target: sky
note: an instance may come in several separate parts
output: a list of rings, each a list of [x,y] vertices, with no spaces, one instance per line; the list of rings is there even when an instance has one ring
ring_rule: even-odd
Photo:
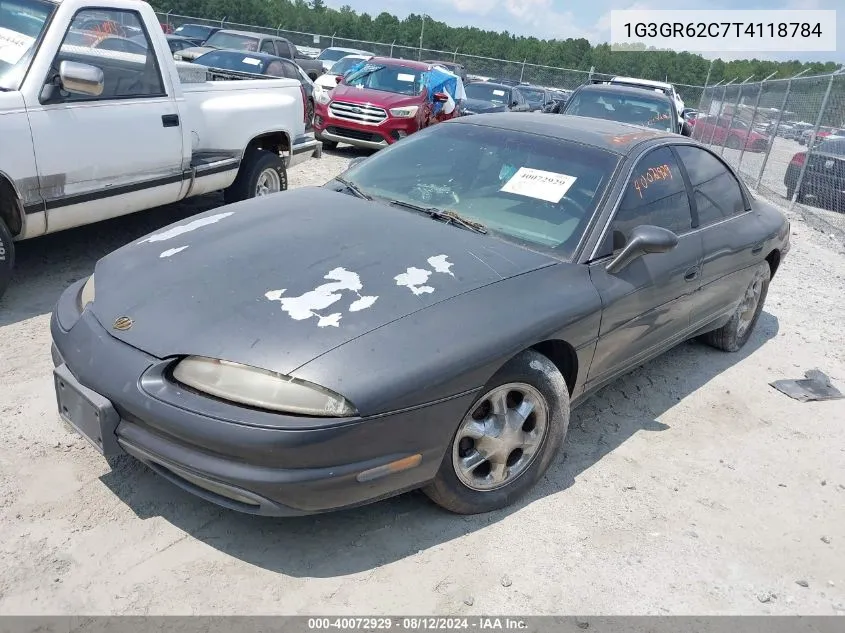
[[[486,30],[505,31],[518,35],[562,39],[584,37],[594,44],[608,42],[610,38],[610,10],[615,9],[743,9],[837,9],[837,52],[792,53],[702,54],[707,58],[720,57],[725,60],[755,57],[759,59],[845,62],[845,4],[840,0],[709,0],[705,4],[683,2],[666,4],[655,0],[507,0],[370,0],[326,0],[327,5],[334,8],[347,4],[360,13],[365,11],[374,17],[385,10],[403,19],[410,13],[429,15],[433,19],[455,26],[475,26]]]

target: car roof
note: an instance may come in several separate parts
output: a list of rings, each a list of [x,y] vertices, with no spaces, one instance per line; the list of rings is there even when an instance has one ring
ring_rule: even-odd
[[[376,64],[392,64],[401,65],[412,69],[424,71],[429,70],[431,65],[427,63],[418,61],[387,57],[374,56],[369,60]]]
[[[651,86],[658,88],[672,89],[672,85],[666,82],[663,82],[645,79],[630,77],[616,76],[610,81],[615,82],[636,83]]]
[[[359,49],[343,47],[329,47],[323,50],[335,50],[344,52],[348,52],[356,54],[370,54],[370,52],[363,49]]]
[[[491,86],[491,87],[505,90],[509,90],[516,86],[513,86],[496,82],[480,81],[470,81],[464,85],[468,85],[481,84]]]
[[[632,97],[642,97],[645,93],[658,100],[662,100],[670,104],[674,103],[671,98],[663,93],[644,88],[633,87],[609,84],[587,84],[579,87],[578,92],[594,92],[614,94],[628,95]]]
[[[676,134],[609,120],[563,115],[552,115],[545,113],[517,113],[505,112],[454,118],[449,124],[462,124],[483,126],[540,135],[555,139],[572,141],[621,155],[628,155],[634,147],[647,140],[671,139],[676,140],[683,138]]]
[[[217,33],[224,33],[233,34],[251,37],[256,38],[268,38],[280,40],[284,40],[285,38],[269,35],[263,33],[246,31],[241,30],[227,29],[222,29]]]

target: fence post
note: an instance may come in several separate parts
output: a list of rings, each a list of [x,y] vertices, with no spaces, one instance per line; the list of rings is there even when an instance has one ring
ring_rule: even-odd
[[[522,64],[520,76],[520,80],[519,78],[520,84],[523,80],[525,67],[527,61],[527,57],[523,62]]]
[[[701,97],[699,101],[699,112],[701,109],[703,104],[704,96],[706,92],[708,83],[711,75],[713,65],[715,58],[710,61],[710,63],[703,87]]]
[[[419,41],[418,57],[418,61],[420,61],[422,56],[423,39],[424,33],[425,19],[427,15],[423,14],[421,20],[421,31]]]
[[[734,82],[738,78],[736,78],[723,85],[723,91],[722,96],[719,102],[719,108],[718,113],[716,116],[716,121],[712,122],[712,127],[711,136],[708,144],[712,147],[716,129],[718,121],[722,114],[727,87]]]
[[[335,46],[334,45],[334,41],[336,33],[337,32],[334,32],[331,37],[330,44],[331,47]]]
[[[740,84],[737,97],[733,109],[727,132],[721,150],[720,155],[724,156],[724,149],[733,129],[733,125],[741,98],[744,85],[754,76],[752,75]]]
[[[842,66],[840,69],[831,74],[830,78],[815,124],[813,133],[808,142],[807,156],[801,167],[795,190],[791,198],[789,210],[792,210],[800,193],[809,159],[809,155],[816,140],[819,128],[823,119],[827,104],[833,85],[836,76],[842,72]]]
[[[394,39],[390,46],[390,52],[389,57],[392,58],[393,58],[393,53],[395,42],[395,40]]]
[[[754,131],[754,124],[757,116],[759,105],[764,87],[766,82],[775,75],[778,73],[775,71],[761,81],[758,90],[757,98],[756,98],[752,115],[751,121],[749,125],[751,131]],[[737,173],[741,173],[741,166],[745,151],[746,151],[746,144],[743,144],[737,167]]]
[[[788,81],[786,90],[776,122],[774,132],[772,136],[761,166],[757,181],[755,185],[755,190],[759,189],[772,148],[779,129],[788,100],[790,94],[792,81],[800,77],[810,70],[808,68],[791,77]]]
[[[172,11],[172,9],[169,11],[168,11],[165,17],[165,23],[169,29],[170,25],[170,15]]]
[[[277,27],[276,31],[277,35],[277,37],[280,36],[281,22]]]
[[[588,83],[592,83],[592,79],[594,72],[594,66],[591,66],[589,72],[588,79]]]
[[[459,49],[459,47],[457,47],[453,55],[453,63],[456,63],[456,59],[457,53]]]
[[[228,17],[229,16],[224,16],[220,23],[221,24],[221,28],[224,28],[225,26],[225,22]]]

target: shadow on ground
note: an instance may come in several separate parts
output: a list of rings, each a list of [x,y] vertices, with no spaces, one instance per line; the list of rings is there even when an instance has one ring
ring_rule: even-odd
[[[141,518],[160,516],[198,540],[229,555],[265,569],[297,577],[334,577],[371,569],[404,558],[498,522],[531,503],[550,495],[563,494],[575,483],[578,476],[637,433],[659,433],[670,428],[657,421],[662,414],[733,365],[740,362],[778,334],[778,320],[764,311],[750,341],[738,354],[723,353],[696,342],[687,342],[602,390],[573,412],[569,433],[562,451],[530,495],[510,508],[485,515],[466,517],[453,515],[439,509],[419,491],[357,509],[309,517],[281,519],[254,517],[220,509],[176,488],[130,458],[120,458],[101,480]]]

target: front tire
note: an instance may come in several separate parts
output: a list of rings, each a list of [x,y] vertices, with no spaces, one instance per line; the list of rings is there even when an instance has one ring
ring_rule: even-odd
[[[15,246],[12,235],[4,221],[0,218],[0,299],[3,296],[11,281],[15,262]]]
[[[565,380],[555,365],[546,357],[533,350],[526,350],[507,362],[485,386],[483,395],[475,401],[459,425],[434,481],[423,490],[426,495],[443,508],[458,514],[475,514],[493,511],[510,505],[527,493],[548,469],[567,433],[570,415],[569,393]]]
[[[741,143],[740,139],[736,136],[729,136],[726,144],[727,148],[736,150],[741,148]]]
[[[748,341],[755,327],[763,308],[771,278],[771,269],[768,263],[764,261],[756,267],[752,279],[731,319],[723,327],[702,335],[702,340],[713,347],[728,352],[735,352],[742,348]]]
[[[285,162],[277,153],[266,150],[255,150],[250,152],[242,163],[236,179],[231,186],[224,191],[224,201],[228,204],[287,190],[288,185]]]

